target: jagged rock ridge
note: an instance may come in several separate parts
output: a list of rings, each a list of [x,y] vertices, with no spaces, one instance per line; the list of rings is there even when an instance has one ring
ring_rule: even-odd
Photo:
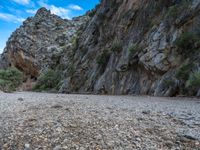
[[[199,73],[200,69],[199,33],[200,15],[200,2],[195,0],[190,1],[168,0],[170,1],[160,0],[126,0],[121,1],[111,0],[103,0],[99,6],[89,14],[90,18],[85,26],[76,30],[72,33],[74,40],[64,40],[60,46],[56,41],[58,35],[61,36],[64,29],[67,34],[71,31],[67,29],[67,21],[59,20],[64,24],[57,26],[64,28],[56,32],[49,32],[49,36],[44,35],[46,40],[41,40],[41,38],[36,38],[34,44],[37,48],[33,49],[29,46],[26,47],[29,54],[32,50],[36,55],[38,50],[43,53],[34,56],[40,63],[39,68],[48,68],[49,63],[46,63],[46,59],[55,63],[50,56],[55,50],[50,49],[53,47],[57,50],[56,58],[59,58],[56,63],[63,66],[63,74],[65,79],[61,81],[60,92],[71,93],[76,92],[80,93],[84,92],[114,94],[146,94],[158,96],[195,95],[200,95],[199,85],[189,87],[187,84],[189,79],[195,72]],[[19,54],[21,52],[16,44],[8,44],[13,43],[12,36],[9,40],[3,56],[13,50]],[[11,58],[20,58],[9,54],[6,62],[13,62],[13,64],[28,74],[33,74],[29,71],[25,71],[29,67],[25,66],[23,70]],[[48,48],[38,48],[38,45],[44,45],[47,39]],[[41,18],[46,19],[47,10]],[[65,46],[64,51],[60,51],[62,44]],[[41,24],[42,28],[47,29],[46,25]],[[15,40],[20,43],[20,38],[16,37]],[[27,40],[27,44],[32,43]],[[33,73],[36,77],[38,73]],[[53,30],[52,25],[49,29]],[[74,21],[68,21],[69,24]]]
[[[73,20],[69,20],[63,19],[55,15],[51,14],[51,12],[45,8],[40,8],[37,12],[35,16],[30,18],[23,22],[23,25],[14,32],[11,36],[8,41],[2,57],[4,63],[3,63],[2,67],[14,66],[21,70],[25,73],[34,77],[38,76],[40,71],[45,69],[55,62],[54,58],[64,50],[64,46],[68,43],[70,43],[78,29],[87,22],[87,15],[79,18],[74,18]]]

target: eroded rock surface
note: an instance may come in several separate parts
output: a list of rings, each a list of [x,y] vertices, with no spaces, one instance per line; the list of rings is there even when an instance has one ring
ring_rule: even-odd
[[[75,18],[70,21],[59,17],[55,15],[51,14],[51,12],[45,8],[40,8],[37,12],[35,16],[30,18],[23,22],[23,25],[14,32],[11,36],[8,41],[2,57],[2,67],[15,66],[26,74],[37,78],[41,70],[44,70],[51,66],[52,64],[57,63],[58,54],[62,53],[68,45],[66,44],[70,44],[78,29],[87,22],[88,18],[85,16],[79,18]]]

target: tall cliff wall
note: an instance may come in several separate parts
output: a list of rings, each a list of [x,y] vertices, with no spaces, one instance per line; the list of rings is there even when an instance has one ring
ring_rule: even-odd
[[[41,28],[45,30],[45,35],[35,34],[39,36],[34,37],[35,29],[29,26],[37,16],[24,22],[23,27],[15,32],[9,40],[5,49],[2,59],[8,54],[6,63],[8,62],[29,74],[33,74],[36,78],[43,68],[62,66],[63,78],[60,84],[59,92],[70,93],[76,92],[81,93],[86,92],[104,94],[136,94],[162,96],[191,95],[200,95],[200,86],[198,81],[200,74],[200,3],[198,0],[186,1],[188,0],[121,0],[102,0],[100,4],[92,11],[85,16],[78,19],[78,24],[72,27],[77,28],[69,35],[73,35],[70,40],[65,40],[59,44],[58,39],[63,40],[62,36],[64,31],[68,33],[72,31],[68,24],[73,24],[76,20],[66,21],[59,18],[60,25],[56,23],[56,27],[62,29],[54,29],[55,26],[51,26],[52,20],[48,20],[48,30],[46,24],[40,24]],[[29,54],[34,53],[34,57],[27,58],[27,61],[30,66],[23,66],[20,57],[26,58],[25,54],[21,51],[25,51]],[[28,70],[36,63],[29,63],[29,61],[34,62],[36,59],[40,64],[38,68],[33,66],[36,70]],[[26,45],[19,37],[25,34],[19,31],[26,31]],[[41,14],[41,18],[47,23],[46,16]],[[51,55],[56,52],[56,56],[54,61]],[[48,48],[44,45],[47,40]],[[29,45],[34,44],[34,49]],[[49,61],[53,61],[53,66]]]

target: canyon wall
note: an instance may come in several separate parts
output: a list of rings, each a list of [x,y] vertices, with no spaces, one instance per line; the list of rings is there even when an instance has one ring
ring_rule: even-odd
[[[64,20],[54,15],[44,8],[41,8],[33,18],[28,18],[19,29],[14,32],[8,41],[5,50],[1,57],[1,67],[14,66],[21,70],[27,75],[37,79],[40,73],[50,68],[54,70],[60,70],[62,73],[62,79],[59,84],[59,88],[58,92],[65,93],[83,93],[106,94],[132,94],[143,95],[166,96],[176,96],[180,95],[195,96],[200,96],[200,2],[197,0],[131,0],[102,0],[101,4],[97,5],[95,9],[89,12],[85,15],[71,20]]]

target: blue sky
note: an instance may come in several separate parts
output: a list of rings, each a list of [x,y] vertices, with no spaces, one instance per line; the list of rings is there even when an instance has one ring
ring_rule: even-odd
[[[35,12],[41,7],[46,7],[46,8],[51,10],[52,13],[57,15],[63,18],[70,19],[73,17],[75,17],[83,14],[87,11],[95,7],[95,5],[99,3],[99,0],[0,0],[0,53],[2,53],[4,46],[5,48],[6,42],[13,31],[21,25],[22,23],[27,17],[34,16]]]

